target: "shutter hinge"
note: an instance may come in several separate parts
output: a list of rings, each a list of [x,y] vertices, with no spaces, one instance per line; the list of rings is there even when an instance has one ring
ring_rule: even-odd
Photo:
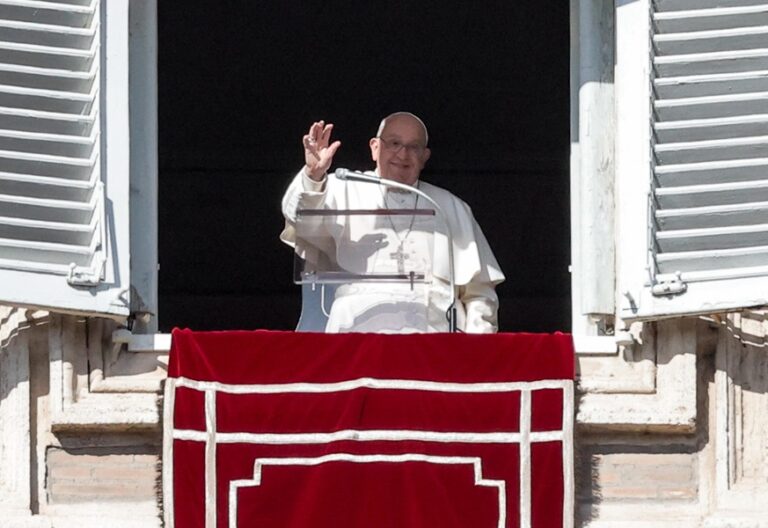
[[[674,278],[662,280],[662,281],[652,283],[651,287],[651,291],[654,296],[664,296],[682,294],[687,290],[687,284],[681,279],[681,272],[677,271],[675,274]]]
[[[73,263],[71,263],[67,275],[67,282],[72,286],[82,286],[86,287],[97,286],[103,280],[101,266],[96,266],[93,268],[78,267]]]

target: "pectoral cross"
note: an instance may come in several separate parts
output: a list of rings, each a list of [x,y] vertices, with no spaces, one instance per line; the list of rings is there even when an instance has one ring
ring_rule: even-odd
[[[394,259],[397,263],[397,271],[401,274],[405,273],[405,260],[410,259],[409,255],[404,252],[403,247],[402,241],[398,246],[397,251],[389,254],[390,258]]]

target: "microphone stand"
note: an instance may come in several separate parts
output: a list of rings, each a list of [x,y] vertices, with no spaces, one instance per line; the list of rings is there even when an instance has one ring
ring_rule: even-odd
[[[449,332],[454,334],[457,330],[457,323],[455,281],[453,237],[451,229],[447,217],[439,204],[424,192],[413,186],[359,172],[341,168],[335,171],[335,177],[340,180],[369,183],[403,190],[414,193],[423,198],[433,205],[439,214],[443,217],[446,229],[446,233],[448,240],[449,276],[450,297],[451,301],[447,313],[447,317],[449,325]]]

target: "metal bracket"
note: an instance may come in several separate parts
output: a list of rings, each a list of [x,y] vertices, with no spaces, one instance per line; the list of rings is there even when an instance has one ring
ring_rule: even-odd
[[[71,262],[67,275],[67,283],[73,286],[87,286],[85,287],[97,286],[103,280],[101,269],[79,267],[75,264]]]
[[[664,296],[682,294],[687,290],[687,284],[681,279],[681,272],[675,272],[675,278],[664,280],[659,282],[653,283],[651,287],[651,293],[655,296]]]

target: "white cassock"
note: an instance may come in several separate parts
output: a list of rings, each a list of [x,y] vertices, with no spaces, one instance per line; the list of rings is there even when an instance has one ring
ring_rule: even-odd
[[[442,221],[438,219],[434,225],[434,241],[430,245],[433,280],[428,288],[414,288],[407,284],[374,284],[354,283],[338,287],[329,315],[325,332],[379,332],[400,333],[449,331],[446,315],[451,299],[449,282],[448,241]],[[494,287],[504,280],[504,276],[469,206],[450,192],[420,180],[418,188],[439,204],[451,229],[453,240],[455,286],[456,290],[457,329],[470,333],[492,333],[497,331],[498,298]],[[316,182],[307,177],[302,170],[297,174],[283,197],[282,208],[286,223],[280,239],[294,247],[300,256],[305,257],[300,240],[297,248],[296,218],[298,209],[433,209],[430,204],[418,201],[414,193],[392,192],[390,188],[368,183],[341,181],[331,174],[322,182]],[[404,244],[417,252],[427,246],[420,243],[417,233],[405,225],[391,224],[395,231],[391,246],[366,259],[364,265],[371,266],[371,258],[379,259],[378,270],[388,255],[392,271],[396,271],[395,246]],[[336,260],[340,263],[356,260],[354,253],[343,254],[345,245],[336,240]],[[389,221],[404,223],[403,219],[395,218]]]

